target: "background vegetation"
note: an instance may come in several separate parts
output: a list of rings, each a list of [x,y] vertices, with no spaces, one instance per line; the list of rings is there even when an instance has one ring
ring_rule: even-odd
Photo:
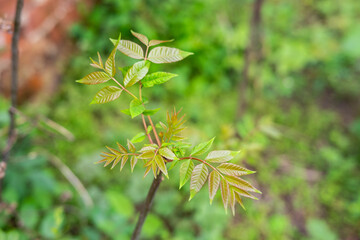
[[[143,232],[144,239],[324,239],[360,239],[360,104],[359,100],[360,88],[360,28],[358,22],[360,11],[358,0],[336,1],[326,0],[308,1],[265,0],[260,6],[261,18],[253,18],[254,0],[208,0],[130,1],[98,0],[92,8],[79,2],[78,11],[83,19],[72,26],[68,36],[74,43],[74,53],[67,61],[60,88],[50,99],[41,103],[27,103],[20,108],[26,117],[19,115],[19,138],[9,164],[4,187],[3,200],[13,204],[0,213],[0,239],[65,239],[128,239],[134,227],[139,207],[151,182],[151,174],[142,180],[143,169],[138,168],[132,176],[128,168],[120,174],[117,170],[110,171],[93,164],[105,145],[112,145],[117,141],[123,143],[141,130],[141,124],[130,121],[118,110],[126,108],[120,100],[100,106],[89,105],[90,98],[100,89],[80,86],[74,82],[89,72],[88,56],[95,57],[97,49],[104,55],[113,49],[108,37],[116,38],[121,31],[123,39],[130,39],[130,28],[154,39],[176,39],[176,44],[168,44],[196,53],[184,61],[166,66],[168,70],[180,76],[164,85],[153,88],[151,97],[157,106],[162,105],[162,110],[154,116],[155,121],[163,119],[166,109],[183,107],[188,116],[188,127],[186,134],[196,143],[218,136],[214,143],[219,148],[243,150],[238,162],[258,172],[251,176],[251,182],[263,192],[259,201],[244,200],[247,211],[238,208],[235,218],[225,214],[218,195],[212,206],[208,204],[207,191],[202,191],[188,203],[188,185],[178,192],[177,173],[164,181],[155,199],[153,210],[146,220]],[[80,194],[60,172],[54,160],[55,156],[68,166],[83,183],[94,202],[94,206],[86,207]],[[75,136],[75,140],[69,142],[70,135],[55,133],[37,118],[39,114],[53,120],[67,128]],[[8,100],[0,98],[0,114],[1,140],[6,138]],[[127,57],[119,58],[127,66]],[[0,140],[0,148],[4,147],[5,141]]]

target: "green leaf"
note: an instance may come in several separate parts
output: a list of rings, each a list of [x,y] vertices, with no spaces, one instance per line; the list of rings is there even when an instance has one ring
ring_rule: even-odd
[[[168,148],[166,147],[162,147],[164,148],[159,149],[159,154],[164,157],[171,160],[178,160],[178,159],[174,153]]]
[[[144,140],[146,135],[144,135],[146,134],[142,132],[137,134],[136,134],[131,140],[132,143],[136,143],[141,142]]]
[[[158,109],[146,110],[144,111],[143,114],[148,116],[153,115],[160,110],[160,108],[156,108]]]
[[[131,116],[130,109],[125,109],[120,111],[127,115]]]
[[[105,72],[98,71],[89,74],[83,78],[79,80],[76,81],[76,82],[89,85],[93,85],[97,84],[104,83],[111,79]]]
[[[219,163],[226,162],[232,159],[233,159],[234,156],[240,152],[236,151],[238,152],[226,150],[216,150],[218,151],[213,151],[209,153],[205,159],[206,160],[210,162],[214,162]]]
[[[136,83],[142,79],[144,78],[144,77],[147,73],[149,69],[150,63],[146,61],[141,61],[136,63],[129,69],[124,78],[124,83],[125,87],[129,87]]]
[[[174,39],[170,39],[172,40],[151,40],[150,39],[149,46],[153,46],[163,43],[170,42],[174,41]]]
[[[130,103],[130,113],[132,118],[133,118],[143,113],[145,109],[145,107],[143,106],[141,101],[137,99],[133,99]]]
[[[143,50],[140,45],[137,44],[128,40],[120,40],[118,45],[117,48],[119,51],[128,56],[135,59],[142,59],[144,58],[144,54]]]
[[[208,170],[205,164],[201,163],[203,164],[198,164],[194,169],[192,173],[190,184],[190,196],[189,200],[191,200],[202,187],[205,183],[207,179],[208,175]]]
[[[122,91],[123,90],[119,88],[114,86],[107,86],[100,90],[95,96],[91,103],[92,104],[101,104],[116,100],[121,95]]]
[[[219,187],[220,181],[220,176],[218,172],[216,171],[212,171],[209,176],[209,182],[208,180],[209,188],[209,192],[210,204],[212,204],[212,202]]]
[[[210,149],[215,138],[215,137],[206,142],[202,143],[199,144],[194,147],[190,155],[195,155],[193,156],[200,155],[201,155],[205,153]]]
[[[194,164],[192,160],[190,159],[183,162],[180,167],[180,182],[179,189],[181,189],[184,184],[190,179],[191,175],[192,172],[194,168]]]
[[[186,52],[175,48],[165,47],[156,47],[150,51],[148,58],[148,60],[154,63],[168,63],[180,61],[188,56],[194,54],[190,52]]]
[[[132,35],[139,39],[141,42],[147,46],[149,44],[149,40],[148,39],[145,35],[135,32],[131,30]]]
[[[155,158],[156,165],[158,166],[161,172],[163,172],[164,175],[169,179],[167,170],[164,159],[160,155],[156,155]]]
[[[157,72],[148,75],[143,78],[141,82],[142,82],[143,86],[147,88],[152,87],[155,85],[158,85],[164,83],[168,81],[172,78],[178,75],[176,74],[169,73],[163,72]]]
[[[252,171],[238,165],[231,163],[221,163],[217,168],[220,172],[227,175],[236,176],[248,175],[249,174],[255,173],[255,171]]]

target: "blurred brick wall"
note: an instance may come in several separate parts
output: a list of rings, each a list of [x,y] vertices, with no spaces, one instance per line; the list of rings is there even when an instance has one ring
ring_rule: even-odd
[[[67,53],[71,52],[72,47],[67,36],[67,30],[78,17],[76,10],[76,0],[25,0],[22,15],[22,24],[20,36],[19,49],[20,60],[19,63],[19,90],[18,94],[20,103],[39,97],[49,96],[55,91],[61,79],[61,69]],[[0,94],[9,98],[11,73],[10,74],[11,62],[11,31],[13,19],[15,12],[16,0],[0,0]]]

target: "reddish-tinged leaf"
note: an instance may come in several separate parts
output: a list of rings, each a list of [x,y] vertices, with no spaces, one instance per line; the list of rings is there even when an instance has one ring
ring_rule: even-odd
[[[230,189],[229,200],[229,204],[232,211],[233,217],[235,214],[235,203],[236,205],[235,196],[235,192],[231,190]]]
[[[256,197],[252,195],[248,192],[244,190],[233,186],[232,188],[233,190],[234,191],[240,195],[242,196],[256,200],[258,200],[258,198],[256,198]]]
[[[235,197],[236,201],[240,204],[243,209],[246,210],[244,206],[241,198],[240,195],[235,192]]]
[[[227,175],[236,176],[248,175],[249,174],[255,173],[255,171],[252,171],[238,165],[231,163],[221,163],[217,168],[220,172]]]
[[[238,177],[230,176],[225,176],[226,179],[229,183],[230,184],[236,187],[244,190],[247,191],[261,193],[261,192],[254,187],[248,182]]]
[[[153,46],[163,43],[171,42],[175,40],[173,39],[169,40],[151,40],[150,39],[149,46]]]
[[[192,172],[194,168],[194,163],[189,159],[188,159],[181,164],[180,169],[180,184],[179,189],[181,189],[184,184],[190,179]]]
[[[145,171],[143,178],[145,178],[148,174],[152,168],[151,166],[148,166]]]
[[[123,168],[128,159],[128,155],[124,155],[122,158],[120,170],[120,172]]]
[[[224,206],[226,212],[227,212],[227,208],[229,199],[229,194],[230,190],[229,189],[229,185],[226,180],[222,179],[221,180],[221,185],[220,183],[221,189],[221,193],[222,199]]]
[[[145,35],[135,32],[131,30],[132,35],[139,39],[141,42],[147,46],[149,44],[149,40],[148,39]]]
[[[132,156],[130,160],[131,170],[132,173],[137,162],[138,158],[134,156]]]
[[[208,170],[205,164],[200,164],[196,166],[195,167],[192,173],[190,184],[190,199],[188,200],[191,200],[202,187],[206,181],[209,173],[208,174]]]
[[[144,58],[144,54],[143,50],[140,45],[137,44],[128,40],[120,40],[117,49],[120,51],[124,54],[132,58],[137,59],[142,59]]]
[[[121,145],[122,144],[117,143],[118,147],[122,154],[123,153],[127,153],[127,152],[126,148]]]
[[[226,162],[232,159],[238,152],[231,151],[227,150],[216,150],[218,151],[213,151],[209,153],[207,157],[205,159],[206,161],[218,163]]]
[[[212,202],[219,187],[220,181],[220,176],[217,171],[212,171],[209,176],[208,185],[209,183],[209,192],[210,204],[212,204]]]
[[[105,72],[98,71],[89,74],[83,78],[79,80],[76,81],[76,82],[89,85],[93,85],[107,82],[108,81],[111,79]]]
[[[129,140],[127,140],[127,145],[130,152],[134,153],[136,150],[136,149],[133,143]]]
[[[122,153],[110,147],[106,146],[106,148],[114,154],[116,155],[120,155],[121,157]]]
[[[112,167],[110,168],[112,169],[118,164],[121,159],[120,155],[119,157],[118,155],[113,163]]]

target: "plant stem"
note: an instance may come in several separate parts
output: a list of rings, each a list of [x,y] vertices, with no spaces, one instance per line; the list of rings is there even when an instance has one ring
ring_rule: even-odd
[[[24,0],[18,0],[16,5],[16,9],[14,21],[14,29],[12,39],[12,46],[11,50],[12,54],[11,83],[11,105],[9,109],[10,123],[8,137],[7,145],[3,153],[3,160],[0,164],[0,171],[2,168],[3,173],[0,173],[0,202],[2,201],[1,197],[2,189],[2,180],[5,175],[6,167],[6,163],[8,162],[11,149],[15,141],[16,137],[16,132],[15,113],[14,109],[16,108],[17,102],[18,78],[18,45],[20,32],[21,18],[21,12],[24,4]]]
[[[147,127],[144,115],[142,113],[141,115],[145,131],[148,138],[151,144],[153,144],[153,141],[150,135],[147,130]]]
[[[110,78],[117,83],[123,90],[136,99],[138,99],[136,96],[129,91],[123,86],[113,77]]]
[[[160,141],[155,127],[150,116],[148,116],[149,121],[152,127],[153,132],[157,141],[159,148],[161,146],[161,142]]]
[[[141,230],[148,213],[150,209],[156,192],[162,180],[162,177],[160,172],[157,177],[153,181],[148,193],[144,204],[139,216],[135,229],[131,238],[131,240],[138,240],[140,236]]]

